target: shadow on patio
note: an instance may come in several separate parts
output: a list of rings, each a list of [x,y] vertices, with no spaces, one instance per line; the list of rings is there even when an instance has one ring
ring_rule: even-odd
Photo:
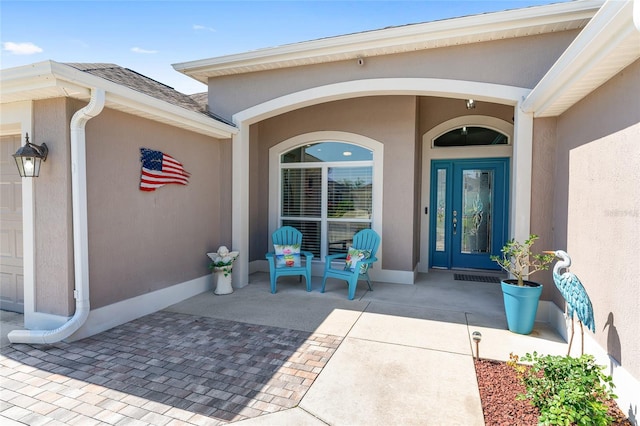
[[[180,421],[184,424],[219,424],[244,420],[297,407],[326,422],[340,424],[353,421],[340,408],[344,396],[327,389],[337,382],[346,390],[353,386],[371,393],[370,401],[389,397],[373,383],[378,378],[365,379],[372,366],[400,355],[381,352],[375,364],[368,365],[367,345],[384,344],[384,348],[421,349],[417,363],[428,363],[441,370],[450,362],[459,362],[468,368],[473,354],[469,337],[472,331],[481,330],[484,336],[480,354],[485,358],[506,359],[510,351],[540,350],[540,345],[553,345],[564,351],[564,341],[544,324],[538,324],[530,337],[507,333],[500,284],[454,280],[451,271],[435,271],[420,276],[416,285],[374,283],[374,292],[369,292],[360,284],[354,301],[347,301],[346,283],[329,279],[325,294],[319,293],[320,277],[313,277],[313,292],[307,293],[296,277],[280,278],[276,295],[269,293],[268,274],[256,273],[251,276],[249,285],[229,295],[219,296],[207,292],[152,314],[81,341],[45,346],[13,345],[2,349],[2,390],[4,403],[0,416],[24,422],[50,418],[64,423],[97,421],[114,424],[126,420],[154,424]],[[310,389],[341,345],[345,352],[356,351],[347,358],[338,356],[324,383]],[[407,357],[406,379],[427,385],[428,378],[413,370],[417,367]],[[406,388],[412,395],[397,394],[395,400],[425,399],[428,387]],[[384,414],[394,418],[407,409],[398,403]],[[379,413],[358,413],[358,420],[381,419]],[[349,377],[360,365],[366,371]],[[433,407],[422,410],[443,410],[436,401]],[[356,401],[345,401],[345,412]],[[332,409],[330,415],[323,411],[324,404]],[[464,418],[474,417],[458,408]],[[432,361],[433,353],[445,354]],[[469,412],[478,412],[475,402]],[[421,417],[415,408],[411,415]],[[451,413],[445,413],[443,418],[451,419]],[[455,411],[457,404],[448,397]]]

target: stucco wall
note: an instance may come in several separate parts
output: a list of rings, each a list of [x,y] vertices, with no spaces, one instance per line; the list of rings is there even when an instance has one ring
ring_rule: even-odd
[[[414,136],[415,141],[414,150],[414,169],[415,173],[414,182],[415,180],[413,199],[414,197],[413,214],[413,252],[412,267],[415,268],[418,264],[420,260],[421,240],[421,215],[423,214],[421,194],[422,192],[422,144],[420,141],[422,140],[419,125],[415,124],[414,129],[415,133]],[[418,123],[421,115],[421,106],[419,101],[415,103],[415,111],[416,123]]]
[[[566,31],[557,33],[442,48],[406,53],[365,58],[365,66],[358,66],[355,59],[325,64],[218,77],[209,79],[209,108],[222,116],[229,118],[236,112],[283,95],[314,87],[346,81],[376,78],[403,77],[440,78],[488,82],[527,88],[533,87],[576,36],[577,31]]]
[[[69,130],[69,122],[74,110],[74,103],[61,98],[34,102],[34,133],[29,140],[38,144],[46,143],[49,149],[47,161],[42,164],[39,177],[34,180],[34,200],[35,204],[34,223],[35,247],[35,310],[44,313],[65,316],[72,315],[75,309],[73,294],[74,285],[73,240],[71,209],[71,189]]]
[[[250,203],[251,215],[250,232],[251,260],[263,259],[265,251],[269,251],[267,226],[269,183],[268,166],[269,148],[291,137],[309,132],[329,130],[351,132],[369,137],[384,144],[384,166],[383,253],[383,269],[413,271],[414,255],[411,251],[414,238],[414,219],[413,210],[415,193],[416,164],[412,155],[415,151],[416,98],[412,96],[389,96],[360,98],[325,103],[297,110],[271,118],[252,126],[250,186],[252,195]]]
[[[425,134],[434,127],[449,120],[460,116],[469,115],[481,115],[495,117],[503,120],[512,124],[514,115],[513,106],[484,102],[477,102],[475,109],[470,110],[466,109],[465,100],[461,99],[453,99],[438,97],[419,97],[420,109],[420,122],[419,120],[420,135]]]
[[[215,251],[221,243],[230,247],[230,153],[230,141],[222,141],[105,108],[101,114],[87,123],[87,160],[90,294],[93,309],[209,274],[207,252]],[[189,185],[167,185],[152,192],[139,191],[141,163],[139,149],[142,147],[161,151],[179,160],[191,175]]]
[[[531,199],[531,212],[530,233],[540,236],[533,246],[533,252],[538,253],[545,250],[555,250],[561,246],[554,243],[553,224],[553,219],[555,188],[555,161],[557,145],[556,132],[557,118],[535,118],[533,130]],[[541,298],[545,300],[553,300],[558,306],[562,306],[563,300],[561,295],[555,288],[552,278],[551,270],[538,272],[532,277],[535,281],[543,284],[543,292]]]
[[[640,61],[636,61],[557,119],[558,159],[556,177],[555,217],[556,221],[555,240],[557,247],[563,248],[564,244],[573,261],[572,271],[579,276],[591,298],[595,313],[597,341],[636,378],[640,380],[640,341],[637,336],[640,322],[640,266],[638,249],[640,237],[640,99]]]

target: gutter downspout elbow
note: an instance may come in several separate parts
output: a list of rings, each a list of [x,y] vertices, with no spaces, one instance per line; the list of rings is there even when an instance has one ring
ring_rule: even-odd
[[[74,293],[76,309],[71,319],[61,326],[52,330],[15,330],[9,333],[8,337],[11,343],[42,344],[49,344],[61,341],[69,337],[81,327],[89,316],[90,309],[88,259],[88,237],[87,204],[86,169],[86,138],[85,125],[92,118],[100,114],[105,104],[105,93],[104,89],[92,88],[90,103],[73,114],[70,124],[71,162],[72,192],[72,206],[75,288]]]

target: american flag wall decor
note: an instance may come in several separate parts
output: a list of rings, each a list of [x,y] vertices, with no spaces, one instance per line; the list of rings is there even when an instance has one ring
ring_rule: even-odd
[[[172,157],[162,152],[145,148],[140,148],[142,165],[140,183],[140,190],[145,191],[154,191],[158,188],[167,184],[175,184],[188,185],[190,174],[184,169],[183,165]]]

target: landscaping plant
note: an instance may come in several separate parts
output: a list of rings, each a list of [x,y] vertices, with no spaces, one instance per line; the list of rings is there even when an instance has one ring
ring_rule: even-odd
[[[597,365],[592,355],[585,354],[578,358],[567,356],[539,356],[536,351],[532,354],[527,353],[521,360],[533,364],[529,367],[518,363],[519,359],[518,355],[511,354],[508,364],[515,368],[519,378],[525,387],[527,393],[517,396],[522,400],[529,399],[533,405],[539,408],[540,412],[539,423],[545,425],[565,425],[592,426],[609,425],[614,421],[607,413],[608,409],[604,401],[617,397],[610,391],[614,386],[611,376],[605,375],[602,371],[605,367]]]
[[[555,255],[549,254],[532,254],[531,247],[539,237],[532,233],[524,242],[520,242],[513,239],[507,242],[501,250],[501,256],[493,255],[490,258],[498,264],[503,269],[514,276],[518,282],[518,286],[524,286],[524,276],[529,276],[539,271],[548,270],[550,265],[555,260]]]

